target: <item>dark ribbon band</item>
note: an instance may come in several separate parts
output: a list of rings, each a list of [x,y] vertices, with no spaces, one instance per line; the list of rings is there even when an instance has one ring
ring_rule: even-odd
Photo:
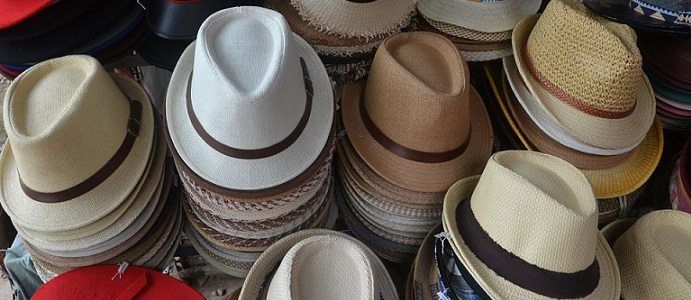
[[[459,205],[456,212],[457,225],[464,242],[478,259],[497,274],[507,280],[520,287],[544,296],[554,298],[580,298],[588,296],[597,288],[600,277],[598,259],[594,259],[592,264],[585,269],[574,273],[565,273],[548,270],[539,267],[524,260],[503,248],[493,240],[477,221],[470,207],[470,200],[465,200]]]
[[[433,153],[435,152],[425,152],[411,149],[399,144],[391,139],[379,129],[369,116],[364,101],[364,88],[362,93],[360,96],[360,116],[366,128],[375,140],[382,146],[399,157],[410,160],[425,163],[439,163],[453,160],[465,152],[469,143],[469,138],[466,139],[462,145],[452,150],[445,152]]]
[[[302,116],[294,130],[285,138],[279,142],[269,147],[258,149],[239,149],[228,146],[213,138],[204,128],[195,114],[191,100],[191,88],[192,74],[190,74],[188,81],[186,100],[187,112],[193,127],[197,133],[204,142],[215,150],[227,156],[239,159],[263,159],[277,154],[283,151],[292,145],[300,136],[308,123],[312,108],[312,102],[314,94],[314,90],[308,69],[304,60],[300,58],[305,88],[306,98],[305,108]]]
[[[26,195],[34,200],[45,203],[59,203],[73,199],[83,195],[96,187],[102,183],[114,173],[121,165],[128,156],[140,131],[142,111],[142,102],[130,100],[130,114],[127,126],[127,132],[123,141],[118,150],[104,166],[91,176],[82,182],[72,187],[62,191],[50,193],[46,193],[33,190],[25,184],[21,178],[21,174],[19,174],[20,185],[23,191]]]

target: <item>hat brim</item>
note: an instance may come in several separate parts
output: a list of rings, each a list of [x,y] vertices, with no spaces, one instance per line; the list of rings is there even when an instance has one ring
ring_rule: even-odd
[[[435,234],[442,232],[442,226],[440,224],[431,230],[425,238],[420,247],[418,253],[411,269],[411,284],[410,291],[415,293],[411,295],[421,295],[421,297],[415,297],[416,300],[432,300],[435,295],[431,294],[439,288],[431,283],[437,280],[430,280],[431,273],[430,270],[432,268],[436,269],[435,254]]]
[[[187,113],[186,99],[188,85],[187,81],[193,69],[195,43],[190,44],[180,58],[172,75],[167,95],[166,108],[166,117],[168,130],[173,146],[182,160],[194,173],[216,185],[235,190],[256,190],[274,187],[289,181],[307,170],[318,157],[326,145],[330,134],[334,115],[333,93],[328,75],[315,51],[300,36],[294,35],[294,39],[299,56],[305,60],[314,88],[312,111],[306,126],[295,142],[282,152],[266,158],[258,159],[239,159],[224,155],[207,144],[194,129]]]
[[[623,23],[637,29],[663,34],[685,36],[691,36],[691,26],[689,26],[678,24],[672,24],[643,15],[634,11],[628,5],[624,6],[608,6],[607,1],[593,0],[584,0],[583,4],[596,13],[618,23]],[[619,3],[629,3],[627,1]]]
[[[639,144],[645,137],[655,117],[655,99],[652,87],[645,76],[639,89],[634,110],[631,114],[625,117],[616,119],[603,118],[590,115],[564,102],[544,88],[530,70],[526,57],[526,44],[532,30],[539,19],[538,14],[522,19],[514,29],[512,41],[514,58],[521,77],[533,96],[535,104],[542,109],[555,124],[561,124],[563,129],[570,135],[586,144],[600,148],[611,149],[626,149]]]
[[[137,197],[142,186],[152,157],[155,127],[153,106],[145,90],[137,83],[132,80],[115,74],[113,79],[123,93],[133,100],[140,102],[142,106],[141,128],[129,154],[117,170],[99,185],[83,195],[70,200],[58,203],[45,203],[33,200],[24,193],[21,187],[15,159],[9,141],[5,146],[0,156],[0,204],[16,224],[26,229],[48,233],[53,233],[65,231],[80,232],[82,228],[101,219],[117,210],[120,215],[114,214],[112,221],[104,226],[99,231],[111,224],[124,213],[127,207],[121,211],[117,207]],[[146,200],[151,198],[156,186],[156,181],[147,188]],[[157,174],[161,174],[162,170],[158,170]]]
[[[450,234],[454,251],[463,265],[482,288],[486,294],[495,299],[540,299],[545,297],[520,287],[510,282],[498,275],[477,258],[465,243],[463,238],[457,228],[456,215],[457,207],[464,201],[469,201],[480,177],[475,176],[458,181],[449,189],[444,204],[443,225],[445,232]],[[596,289],[584,299],[619,299],[619,293],[621,286],[619,271],[614,255],[603,236],[598,233],[598,243],[595,253],[599,268],[600,279]]]
[[[4,12],[2,20],[0,22],[0,29],[6,29],[30,17],[49,6],[56,1],[52,0],[35,0],[33,1],[7,1],[0,4],[0,10]]]
[[[600,231],[610,246],[613,247],[617,239],[633,225],[638,219],[636,218],[627,218],[625,219],[621,219],[613,221],[603,227]]]
[[[541,0],[505,1],[495,1],[483,2],[447,0],[443,1],[437,0],[419,1],[418,8],[420,13],[433,20],[452,24],[472,30],[490,33],[495,33],[508,31],[513,29],[515,24],[522,18],[537,12],[541,4]]]
[[[492,127],[488,113],[477,91],[469,85],[470,91],[469,101],[471,130],[467,148],[464,153],[450,161],[439,163],[423,163],[409,160],[399,157],[381,145],[370,133],[366,127],[360,115],[360,98],[366,83],[361,81],[344,87],[342,101],[342,118],[350,141],[361,158],[379,175],[389,181],[401,187],[415,191],[426,192],[437,192],[445,190],[459,179],[480,173],[492,151],[493,139]]]
[[[227,274],[236,277],[243,278],[247,276],[254,262],[247,262],[235,261],[225,257],[215,249],[213,245],[203,243],[204,238],[199,235],[194,228],[188,224],[185,227],[184,231],[190,242],[195,249],[199,254],[201,256],[214,267]]]

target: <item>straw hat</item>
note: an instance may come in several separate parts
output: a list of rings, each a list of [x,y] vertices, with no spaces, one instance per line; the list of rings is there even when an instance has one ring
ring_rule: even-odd
[[[669,210],[653,211],[643,216],[617,239],[613,248],[621,271],[622,287],[622,298],[627,299],[678,299],[687,298],[691,293],[691,262],[688,258],[688,250],[691,243],[691,215],[684,212]]]
[[[333,94],[327,74],[317,55],[305,41],[291,32],[284,18],[276,12],[258,7],[238,7],[220,11],[210,16],[201,26],[196,41],[185,50],[173,73],[167,96],[166,111],[168,129],[173,146],[184,163],[196,174],[214,184],[231,190],[253,190],[270,188],[289,181],[307,170],[322,152],[329,136],[334,112]]]
[[[252,268],[244,283],[239,299],[258,299],[263,293],[268,299],[398,299],[398,294],[382,262],[361,242],[345,234],[328,230],[304,230],[282,239],[265,251]]]
[[[518,21],[527,16],[537,12],[541,4],[541,0],[527,0],[487,1],[455,0],[419,0],[418,5],[418,10],[422,14],[430,19],[455,25],[472,30],[489,33],[497,33],[512,30]]]
[[[6,95],[3,109],[8,141],[0,155],[1,181],[0,203],[16,224],[27,229],[45,232],[56,232],[76,229],[95,222],[113,211],[135,194],[149,162],[154,138],[154,114],[147,93],[131,80],[113,80],[98,62],[89,56],[68,56],[41,63],[27,70],[12,83]]]
[[[638,219],[636,218],[627,218],[623,219],[616,220],[611,222],[606,225],[600,230],[610,246],[613,247],[617,239],[633,225]]]
[[[415,300],[432,300],[437,295],[438,287],[436,283],[437,271],[435,260],[435,235],[442,232],[442,226],[438,225],[428,233],[421,245],[411,269],[410,277],[411,277],[411,291],[406,295],[406,299]]]
[[[450,234],[454,251],[464,266],[487,294],[492,298],[512,299],[563,298],[620,299],[620,280],[616,260],[607,242],[597,229],[597,205],[591,188],[585,176],[573,166],[558,158],[536,152],[522,151],[505,151],[494,154],[490,159],[481,177],[474,177],[461,180],[449,189],[444,203],[443,224],[445,231]]]
[[[349,139],[360,156],[376,172],[388,181],[406,189],[424,192],[436,192],[446,190],[456,179],[479,173],[483,163],[491,153],[492,131],[489,117],[480,97],[469,83],[468,68],[451,42],[436,34],[422,32],[400,33],[384,41],[377,52],[367,81],[344,87],[342,102],[343,120]]]
[[[647,83],[641,67],[642,61],[636,42],[635,32],[627,26],[606,21],[596,16],[575,0],[550,1],[543,15],[527,17],[517,24],[512,37],[514,57],[522,78],[542,109],[569,134],[587,144],[605,149],[621,149],[637,145],[643,140],[655,117],[655,100],[651,87]]]
[[[400,31],[400,29],[408,24],[415,13],[416,0],[390,0],[368,1],[335,0],[326,2],[319,0],[290,0],[291,4],[297,9],[300,15],[314,27],[321,31],[345,37],[373,38],[390,35]]]
[[[511,40],[512,30],[509,30],[501,32],[488,32],[476,31],[452,24],[434,20],[424,15],[421,15],[424,21],[437,30],[451,36],[458,37],[470,40],[488,42],[506,41]]]

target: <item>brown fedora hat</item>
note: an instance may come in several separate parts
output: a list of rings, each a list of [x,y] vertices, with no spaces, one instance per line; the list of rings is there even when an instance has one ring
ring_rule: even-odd
[[[385,40],[377,51],[367,81],[349,85],[344,88],[342,102],[343,120],[349,139],[358,153],[373,170],[392,183],[410,190],[425,192],[436,192],[446,190],[455,180],[479,173],[492,151],[492,128],[488,114],[479,95],[469,83],[468,67],[453,43],[439,35],[425,32],[411,32],[396,35]]]

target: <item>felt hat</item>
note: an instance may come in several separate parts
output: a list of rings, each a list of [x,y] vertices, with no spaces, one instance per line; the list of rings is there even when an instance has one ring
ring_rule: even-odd
[[[595,12],[605,17],[617,22],[626,24],[634,28],[660,34],[684,36],[691,36],[691,5],[686,1],[664,0],[635,0],[613,1],[583,0],[583,3],[589,8]]]
[[[59,0],[47,0],[25,1],[20,1],[4,0],[0,2],[0,11],[2,11],[2,15],[0,17],[0,29],[5,29],[17,24],[26,19],[45,9]]]
[[[495,154],[490,158],[482,175],[461,180],[448,190],[444,204],[443,227],[450,236],[454,252],[484,292],[492,298],[562,298],[619,299],[621,284],[617,263],[610,247],[597,228],[597,204],[591,187],[585,176],[577,169],[563,160],[549,155],[527,151],[503,151]]]

